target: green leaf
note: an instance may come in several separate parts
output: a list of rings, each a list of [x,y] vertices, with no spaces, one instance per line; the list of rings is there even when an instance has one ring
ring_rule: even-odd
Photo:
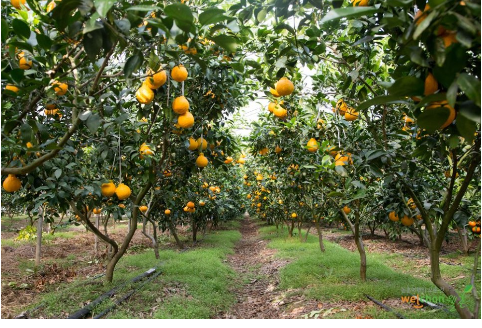
[[[130,21],[127,19],[121,19],[119,20],[115,20],[114,22],[117,27],[118,27],[121,32],[127,35],[129,33],[131,26]]]
[[[283,29],[285,29],[292,33],[293,34],[295,34],[295,32],[293,28],[292,26],[291,28],[291,26],[287,24],[281,23],[274,27],[274,30],[277,32]]]
[[[453,149],[457,148],[457,147],[459,143],[459,136],[455,134],[454,134],[449,137],[448,142],[450,148]]]
[[[428,110],[427,109],[419,116],[417,118],[417,123],[421,128],[426,129],[428,133],[432,133],[441,128],[441,127],[448,118],[450,114],[450,110],[444,107],[441,107]]]
[[[54,173],[54,174],[57,179],[62,175],[62,171],[61,169],[57,169]]]
[[[337,20],[343,18],[353,18],[372,14],[378,11],[375,7],[366,6],[368,7],[351,7],[335,9],[327,13],[319,23],[322,24],[330,21]]]
[[[102,47],[103,41],[102,34],[101,30],[94,30],[84,35],[82,42],[83,45],[86,52],[88,56],[91,61],[95,61],[96,58],[98,54],[99,54]]]
[[[15,33],[19,36],[26,39],[29,39],[30,35],[30,29],[28,25],[23,21],[19,19],[14,19],[12,22],[12,27]]]
[[[391,95],[393,96],[379,96],[360,104],[357,108],[358,112],[359,111],[369,108],[370,106],[384,104],[403,103],[401,104],[408,103],[408,101],[406,100],[402,100],[406,98],[399,96],[395,96]]]
[[[392,86],[388,88],[390,95],[395,96],[413,96],[422,95],[424,92],[424,81],[415,77],[411,76],[407,76],[399,79],[395,81],[395,82]]]
[[[19,68],[14,68],[10,73],[10,75],[12,79],[16,84],[20,84],[24,78],[24,70]]]
[[[459,44],[454,44],[446,51],[446,58],[442,66],[435,66],[432,72],[437,81],[441,84],[448,89],[455,79],[456,79],[457,73],[461,72],[467,65],[468,57],[466,50]]]
[[[31,141],[32,137],[33,130],[29,124],[22,124],[20,128],[21,136],[21,137],[24,143],[25,142]]]
[[[102,120],[98,114],[94,114],[89,116],[86,122],[86,124],[88,128],[92,134],[96,133],[99,127],[102,122]]]
[[[92,115],[92,111],[91,110],[87,110],[79,114],[79,119],[83,121],[85,121]]]
[[[418,39],[418,38],[423,32],[426,28],[430,26],[431,21],[439,14],[438,11],[434,10],[417,26],[413,35],[413,39]]]
[[[454,107],[456,101],[458,89],[458,85],[456,80],[454,80],[450,87],[448,89],[446,95],[447,102],[448,102],[450,106]]]
[[[161,10],[162,8],[157,6],[151,5],[136,5],[138,6],[133,6],[126,9],[128,11],[143,11],[141,12],[156,11]]]
[[[370,155],[368,155],[367,160],[368,161],[375,159],[381,156],[386,155],[386,152],[382,150],[375,150],[375,151],[370,153]]]
[[[47,35],[43,34],[36,34],[36,38],[38,43],[40,47],[46,50],[50,50],[52,45],[52,41]]]
[[[476,123],[465,116],[461,113],[457,116],[456,125],[457,129],[461,136],[465,138],[468,143],[470,144],[474,138],[474,133],[476,132],[477,128],[477,127]]]
[[[460,88],[466,95],[470,99],[478,106],[481,107],[481,83],[478,79],[471,75],[465,74],[467,73],[463,73],[459,75],[457,82]]]
[[[348,177],[348,173],[344,167],[342,166],[335,166],[335,172],[339,175],[343,177]]]
[[[217,23],[226,20],[228,17],[224,15],[224,10],[217,8],[209,8],[205,10],[199,15],[199,21],[201,25],[208,25]]]
[[[141,53],[137,52],[131,57],[127,60],[125,65],[124,68],[124,74],[126,77],[130,77],[134,71],[138,70],[140,67],[143,61],[143,57]]]
[[[225,35],[219,35],[217,36],[209,38],[218,45],[220,46],[229,52],[232,53],[236,52],[237,45],[237,40],[233,37]]]
[[[328,193],[327,196],[330,197],[343,197],[344,195],[343,193],[339,192],[333,192],[335,191]]]
[[[234,69],[239,72],[243,73],[244,71],[244,67],[243,63],[233,63],[232,62],[231,67]]]
[[[107,13],[116,2],[115,0],[93,0],[96,8],[97,13],[103,18],[106,17]]]
[[[5,43],[8,37],[9,27],[7,22],[3,17],[1,20],[1,39],[2,43]]]
[[[165,7],[164,12],[166,15],[178,21],[192,23],[193,21],[193,16],[191,11],[189,7],[186,5],[179,3],[175,3]]]
[[[103,27],[103,26],[100,22],[96,21],[99,19],[99,14],[95,12],[85,24],[85,26],[83,30],[84,35],[85,34],[98,29],[102,29]]]

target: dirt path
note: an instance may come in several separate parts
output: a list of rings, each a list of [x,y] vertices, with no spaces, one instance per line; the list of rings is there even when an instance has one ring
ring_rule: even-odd
[[[246,215],[244,219],[240,230],[242,234],[242,238],[235,247],[235,254],[228,257],[228,263],[237,273],[237,278],[233,285],[233,291],[237,296],[237,302],[228,313],[220,313],[217,318],[235,318],[239,319],[262,318],[268,319],[288,317],[281,307],[284,303],[280,294],[276,289],[278,282],[278,273],[280,269],[287,264],[287,261],[274,258],[275,250],[266,248],[267,242],[260,238],[256,224]]]

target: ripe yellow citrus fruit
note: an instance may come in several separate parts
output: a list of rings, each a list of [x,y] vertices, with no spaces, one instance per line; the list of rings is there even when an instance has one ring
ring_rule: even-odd
[[[443,129],[447,127],[454,121],[456,116],[456,112],[454,108],[453,107],[449,105],[447,101],[441,101],[439,102],[433,102],[425,109],[430,110],[438,110],[441,108],[445,108],[449,109],[450,112],[448,117],[446,121],[444,122],[440,128],[441,129]]]
[[[276,89],[270,88],[270,93],[275,97],[280,97],[280,95],[277,91]]]
[[[312,138],[308,141],[307,145],[308,151],[311,152],[316,152],[318,149],[318,144],[316,140],[317,139]]]
[[[100,214],[102,210],[101,208],[94,208],[93,211],[94,214]]]
[[[46,8],[46,12],[48,13],[54,9],[56,5],[55,1],[51,1],[50,4],[49,2]]]
[[[154,93],[150,87],[146,84],[144,84],[137,90],[136,94],[136,98],[140,104],[148,104],[152,102],[154,98]]]
[[[198,138],[197,141],[198,145],[199,145],[203,144],[202,145],[201,149],[204,150],[206,150],[208,145],[206,139],[202,138]]]
[[[167,79],[167,75],[165,70],[162,70],[154,74],[151,70],[148,73],[148,75],[153,75],[147,77],[144,83],[150,88],[153,89],[157,89],[163,85],[164,85]]]
[[[344,206],[343,209],[343,210],[345,214],[349,214],[351,211],[351,210],[348,206]]]
[[[125,204],[120,204],[117,206],[124,209],[125,208]]]
[[[260,155],[266,155],[269,151],[269,149],[265,147],[266,148],[261,149],[259,152]]]
[[[201,206],[205,206],[205,202],[203,201],[199,201],[199,205]]]
[[[139,210],[144,213],[148,210],[148,207],[144,205],[142,206],[141,207],[140,205]]]
[[[21,181],[13,174],[9,174],[7,178],[4,180],[3,185],[4,190],[8,192],[14,192],[18,191],[21,187]]]
[[[418,10],[414,17],[415,24],[418,25],[427,17],[427,13],[426,13],[430,8],[429,4],[427,3],[423,11],[422,10]]]
[[[394,222],[398,222],[399,220],[399,218],[394,211],[393,211],[389,213],[389,219]]]
[[[55,93],[59,96],[65,95],[66,94],[68,89],[68,85],[66,83],[62,83],[55,81],[57,82],[53,82],[54,88]]]
[[[355,111],[355,109],[351,107],[350,106],[344,114],[345,120],[349,121],[353,121],[357,119],[359,115],[359,113]]]
[[[18,9],[21,9],[21,4],[25,4],[26,2],[26,0],[11,0],[11,5]]]
[[[154,154],[154,153],[148,145],[145,144],[147,143],[143,143],[140,147],[139,149],[140,153],[140,158],[142,159],[144,155],[145,155],[149,156]]]
[[[194,208],[195,206],[194,202],[190,201],[187,203],[187,207],[190,208]]]
[[[10,84],[7,84],[5,88],[5,90],[9,90],[16,93],[19,91],[19,88],[14,85]]]
[[[410,226],[414,223],[414,219],[409,217],[406,214],[401,220],[402,225],[406,226]]]
[[[19,68],[25,70],[29,69],[31,68],[33,64],[32,60],[28,60],[24,57],[22,56],[19,61]]]
[[[171,213],[170,209],[166,209],[164,213],[166,214],[164,215],[170,215]]]
[[[414,123],[414,120],[406,115],[403,117],[403,121],[406,123]]]
[[[268,106],[268,108],[269,112],[273,113],[274,110],[277,104],[278,103],[270,102]]]
[[[368,6],[368,4],[369,0],[353,0],[353,5],[354,7],[359,6],[359,7],[364,6]]]
[[[113,196],[116,191],[116,189],[115,185],[111,179],[109,183],[105,183],[101,185],[101,191],[102,195],[106,197],[110,197]]]
[[[181,65],[176,66],[172,69],[171,73],[171,77],[176,81],[178,82],[182,82],[186,80],[188,76],[188,73],[186,68],[181,64]]]
[[[117,195],[118,199],[123,200],[127,199],[131,194],[131,189],[126,185],[122,183],[118,185],[115,191],[116,195]]]
[[[189,128],[193,126],[194,124],[194,118],[192,114],[189,111],[183,114],[178,117],[178,125],[182,128]]]
[[[288,78],[284,77],[277,82],[276,86],[276,90],[279,95],[282,96],[290,95],[294,90],[294,86],[293,84]]]
[[[172,104],[172,108],[174,112],[181,115],[189,111],[189,103],[187,99],[183,96],[178,96],[180,97],[175,98]]]
[[[30,142],[27,142],[26,145],[27,148],[32,148],[33,146],[34,145]]]
[[[188,149],[190,150],[194,150],[198,148],[199,146],[198,142],[193,138],[191,137],[189,137],[189,144]]]
[[[233,158],[229,156],[228,156],[224,162],[226,164],[230,164],[233,160]]]
[[[458,41],[456,38],[456,32],[452,31],[446,31],[445,33],[440,36],[442,37],[444,44],[445,48],[448,48],[451,44],[456,43],[458,43]]]
[[[283,108],[279,105],[278,105],[274,107],[273,113],[274,115],[279,118],[285,118],[287,115],[287,110]]]
[[[207,166],[209,162],[207,158],[205,157],[203,153],[200,153],[200,154],[196,160],[196,166],[203,168]]]
[[[281,152],[282,150],[283,149],[278,146],[276,146],[275,150],[275,154],[276,152],[277,154]]]
[[[435,93],[439,88],[437,80],[434,78],[433,74],[429,72],[425,80],[424,89],[424,95],[427,96]]]
[[[293,212],[291,215],[292,218],[297,218],[297,214]]]

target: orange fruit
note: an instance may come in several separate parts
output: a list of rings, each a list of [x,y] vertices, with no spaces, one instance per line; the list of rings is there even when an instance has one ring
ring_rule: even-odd
[[[410,226],[414,223],[414,219],[409,217],[406,214],[401,220],[402,225],[406,226]]]
[[[193,126],[194,124],[194,118],[192,114],[189,111],[183,114],[178,117],[178,125],[182,128],[189,128]]]
[[[144,213],[148,210],[148,207],[144,205],[142,206],[141,207],[140,205],[139,210]]]
[[[178,96],[180,97],[175,98],[172,104],[172,108],[174,112],[181,115],[189,111],[189,103],[187,99],[183,96]]]
[[[5,88],[5,90],[9,90],[16,93],[20,90],[17,86],[11,84],[7,84]]]
[[[199,146],[198,142],[193,138],[191,137],[189,137],[189,144],[188,149],[190,150],[194,150],[198,148]]]
[[[61,83],[56,81],[51,84],[55,85],[54,89],[55,93],[59,96],[65,95],[66,94],[68,89],[68,85],[65,83]]]
[[[233,162],[233,158],[229,156],[228,156],[224,162],[226,164],[231,164],[229,163]]]
[[[290,95],[294,90],[294,86],[292,82],[288,79],[286,77],[282,77],[277,83],[276,86],[276,90],[279,95],[282,96]]]
[[[445,48],[447,48],[453,43],[458,43],[458,41],[456,38],[456,32],[451,31],[447,31],[449,32],[443,34],[442,37],[444,44]]]
[[[394,222],[400,221],[399,220],[399,218],[394,211],[393,211],[389,213],[389,219]]]
[[[281,152],[282,150],[283,149],[278,146],[276,146],[275,150],[275,154],[276,152],[277,154]]]
[[[19,68],[25,70],[26,70],[31,68],[33,64],[32,60],[27,60],[25,57],[21,57],[19,61]]]
[[[207,158],[205,157],[203,153],[200,153],[200,154],[196,160],[196,166],[203,168],[207,166],[209,162]]]
[[[474,221],[469,221],[468,224],[470,227],[475,227],[476,226],[476,222]]]
[[[343,210],[345,214],[349,214],[351,211],[351,210],[348,206],[344,206],[343,209]]]
[[[56,5],[55,1],[51,1],[50,4],[49,2],[46,8],[46,12],[48,13],[54,9]]]
[[[21,4],[25,4],[26,2],[26,0],[11,0],[10,2],[12,6],[13,6],[18,9],[21,9]]]
[[[294,211],[291,215],[292,218],[297,218],[297,215]]]
[[[150,88],[153,89],[157,89],[163,85],[164,85],[167,79],[167,75],[165,70],[162,70],[154,74],[153,74],[152,70],[148,70],[148,75],[153,75],[147,77],[144,83]]]
[[[101,208],[94,208],[93,211],[94,214],[100,214],[102,210]]]
[[[125,208],[125,204],[120,204],[117,206],[124,209]]]
[[[425,80],[424,93],[425,96],[427,96],[435,93],[439,88],[437,80],[434,78],[433,74],[429,72]]]
[[[311,152],[316,152],[318,149],[318,144],[316,140],[317,139],[312,138],[308,141],[307,145],[308,151]]]
[[[277,103],[271,102],[268,104],[268,108],[269,112],[273,113],[274,110],[277,105]]]
[[[124,200],[128,198],[131,194],[131,189],[126,185],[122,183],[118,185],[115,191],[116,194],[119,200]]]
[[[441,101],[439,102],[433,102],[428,106],[425,108],[428,110],[437,110],[441,108],[448,108],[450,112],[449,116],[439,129],[443,129],[447,127],[454,121],[456,116],[456,112],[454,108],[449,105],[447,101]]]
[[[353,3],[353,7],[359,6],[358,7],[364,6],[368,6],[368,4],[369,0],[354,0]]]
[[[273,113],[274,115],[279,118],[285,118],[287,115],[287,110],[283,108],[279,105],[278,105],[274,107]]]
[[[204,150],[206,150],[208,145],[206,139],[201,137],[197,139],[198,146],[199,145],[203,144],[202,145],[201,149]]]
[[[417,12],[414,17],[415,24],[418,25],[427,17],[427,15],[426,10],[427,12],[430,8],[429,4],[427,3],[423,11],[421,10],[417,11]]]
[[[4,190],[8,192],[14,192],[18,191],[21,187],[21,181],[13,174],[9,174],[7,178],[4,180],[3,185]]]
[[[110,197],[113,196],[116,191],[116,189],[115,185],[111,179],[109,183],[105,183],[101,185],[101,191],[102,195],[106,197]]]
[[[144,84],[137,90],[136,94],[136,98],[140,104],[148,104],[152,102],[154,98],[154,93],[150,87],[146,84]]]
[[[269,151],[269,149],[265,147],[266,148],[261,149],[259,152],[260,155],[266,155]]]
[[[170,209],[166,209],[164,213],[166,214],[164,215],[170,215],[171,213]]]
[[[188,73],[186,68],[181,64],[181,65],[176,66],[172,69],[171,73],[171,77],[176,81],[178,82],[182,82],[186,80],[188,76]]]
[[[355,109],[351,107],[350,106],[344,114],[345,120],[349,121],[353,121],[357,119],[359,115],[359,113],[355,111]]]
[[[194,202],[190,201],[187,203],[187,207],[190,208],[194,208],[195,206]]]

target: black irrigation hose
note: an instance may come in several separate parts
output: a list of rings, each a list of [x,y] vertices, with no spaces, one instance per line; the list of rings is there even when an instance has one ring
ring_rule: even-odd
[[[389,307],[378,301],[370,296],[366,294],[364,294],[365,296],[373,302],[378,305],[384,309],[389,312],[393,312],[399,319],[406,319],[404,316],[399,313],[395,311]]]
[[[93,319],[99,319],[103,317],[114,309],[120,304],[124,302],[129,299],[132,295],[141,289],[148,283],[149,283],[161,274],[162,272],[160,269],[159,271],[148,279],[138,287],[138,288],[131,291],[126,294],[118,300],[110,307],[99,314],[93,317]]]
[[[68,317],[67,319],[79,319],[83,318],[89,314],[95,306],[101,303],[106,299],[111,297],[116,294],[116,292],[127,285],[131,283],[135,283],[147,277],[152,275],[156,270],[156,268],[151,268],[142,274],[123,284],[114,288],[107,292],[106,292],[93,301],[88,304]]]

